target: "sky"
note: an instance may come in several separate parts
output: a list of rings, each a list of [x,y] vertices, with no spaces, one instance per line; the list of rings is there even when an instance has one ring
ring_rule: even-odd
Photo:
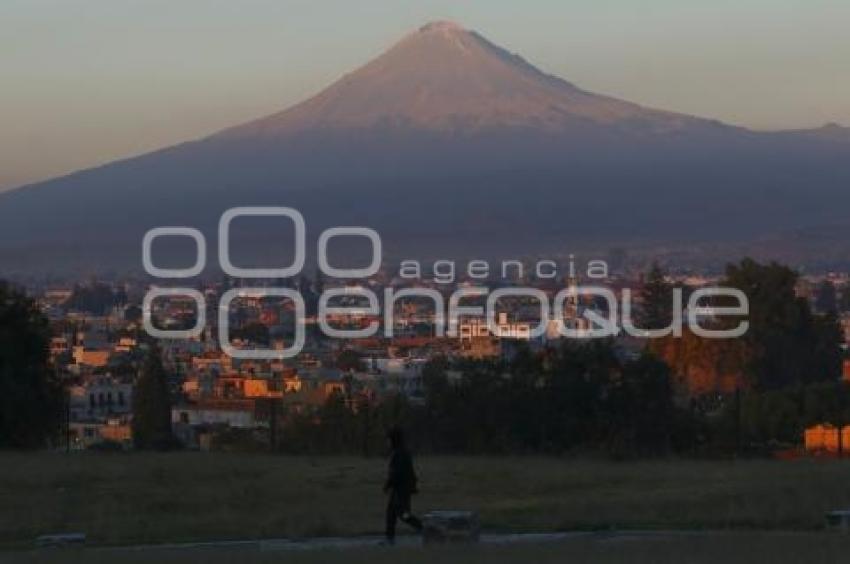
[[[284,109],[314,93],[385,50],[406,33],[429,21],[450,19],[476,31],[541,68],[583,88],[659,108],[693,114],[760,129],[815,127],[832,121],[850,126],[850,0],[503,0],[462,1],[347,0],[1,0],[0,5],[0,191],[207,135],[220,129]]]

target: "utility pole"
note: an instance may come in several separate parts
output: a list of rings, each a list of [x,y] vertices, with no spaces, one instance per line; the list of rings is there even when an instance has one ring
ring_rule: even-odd
[[[269,398],[269,436],[270,450],[274,452],[277,450],[277,403],[279,401],[275,398]]]
[[[70,453],[71,447],[71,438],[70,423],[71,417],[70,406],[71,400],[69,388],[65,387],[64,400],[64,421],[65,433],[66,453]]]
[[[735,402],[734,414],[735,412],[735,451],[736,455],[741,455],[741,444],[742,443],[741,436],[742,429],[741,420],[741,396],[740,387],[736,385],[734,398]]]

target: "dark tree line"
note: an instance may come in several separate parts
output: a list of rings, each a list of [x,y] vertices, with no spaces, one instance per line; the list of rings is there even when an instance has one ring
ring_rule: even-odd
[[[725,284],[742,290],[750,298],[749,329],[742,339],[749,357],[744,368],[747,387],[763,391],[774,390],[811,383],[837,380],[840,376],[843,356],[840,347],[843,337],[833,310],[819,315],[814,313],[805,297],[798,296],[795,290],[800,276],[790,268],[774,263],[763,265],[748,258],[737,265],[731,265],[727,270]]]
[[[602,451],[619,456],[642,456],[663,454],[688,447],[688,440],[675,426],[689,416],[675,407],[668,366],[648,353],[635,360],[621,360],[610,341],[595,341],[534,353],[524,348],[509,362],[468,361],[452,366],[443,358],[433,359],[423,370],[425,398],[414,403],[398,395],[377,405],[339,395],[331,398],[319,412],[298,414],[288,418],[280,448],[295,452],[382,452],[383,431],[395,424],[405,425],[413,443],[420,451],[441,453],[561,453],[581,451]]]
[[[491,364],[475,362],[460,367],[460,379],[450,379],[448,370],[433,364],[426,373],[425,440],[428,447],[441,452],[487,452],[560,453],[581,450],[600,450],[617,455],[630,456],[663,454],[682,446],[673,424],[679,415],[674,404],[670,374],[666,365],[648,353],[634,360],[621,360],[610,341],[594,341],[587,343],[567,342],[561,347],[536,354],[528,350],[521,351],[511,362]]]
[[[651,330],[667,328],[672,320],[674,311],[673,306],[673,285],[666,280],[664,272],[657,263],[653,263],[645,278],[640,294],[642,306],[636,316],[641,328]]]
[[[834,288],[821,285],[814,295],[814,311],[806,297],[798,294],[799,274],[788,267],[774,263],[764,264],[747,259],[728,267],[721,285],[738,288],[746,294],[749,302],[748,331],[739,339],[722,341],[701,339],[686,331],[682,339],[665,339],[649,345],[671,366],[676,380],[691,394],[696,416],[712,430],[712,438],[722,450],[766,447],[771,445],[800,443],[806,426],[823,422],[838,424],[850,421],[846,416],[848,387],[840,381],[844,354],[841,349],[843,336],[836,317]],[[729,319],[726,324],[736,324],[742,319]]]
[[[155,345],[151,345],[135,383],[132,406],[133,413],[132,426],[134,448],[147,450],[151,449],[162,450],[175,447],[176,443],[172,434],[170,393],[166,371],[162,363],[159,349]]]
[[[0,448],[37,448],[45,446],[50,439],[57,436],[63,410],[63,391],[49,363],[49,334],[47,321],[33,300],[0,280]]]
[[[668,338],[650,342],[642,357],[624,360],[610,341],[572,342],[536,354],[522,348],[510,362],[462,362],[451,366],[443,359],[432,360],[424,370],[425,400],[413,404],[399,397],[386,405],[372,406],[341,397],[332,399],[321,411],[292,417],[282,449],[336,452],[381,448],[381,428],[403,421],[421,451],[453,453],[556,453],[599,450],[618,456],[648,456],[673,452],[731,454],[749,446],[800,442],[805,426],[820,422],[850,422],[850,388],[839,381],[843,356],[840,346],[842,337],[834,312],[815,313],[806,299],[797,295],[798,273],[780,264],[761,264],[748,259],[729,267],[721,284],[741,289],[749,298],[749,331],[741,338],[724,341],[702,339],[686,330],[682,338]],[[637,316],[640,327],[656,329],[668,326],[672,317],[672,289],[662,270],[655,264],[646,277],[641,293],[642,304]],[[738,324],[738,318],[716,323]]]
[[[76,284],[71,295],[65,305],[73,309],[101,316],[108,314],[113,307],[126,304],[127,298],[123,290],[114,290],[110,285],[94,281],[85,285]]]

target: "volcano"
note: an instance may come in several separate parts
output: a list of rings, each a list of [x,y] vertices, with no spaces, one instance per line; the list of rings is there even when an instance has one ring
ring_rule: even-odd
[[[648,133],[670,132],[710,124],[706,121],[684,115],[647,109],[635,104],[586,92],[559,78],[543,73],[520,57],[493,44],[478,34],[451,22],[433,22],[405,37],[381,56],[341,79],[314,97],[285,111],[223,132],[224,137],[286,136],[299,132],[327,129],[397,127],[466,134],[501,128],[526,128],[554,133],[591,125],[603,127],[628,127]]]
[[[540,254],[574,246],[690,245],[729,246],[775,240],[768,255],[802,233],[848,233],[841,208],[849,202],[850,134],[837,125],[815,130],[766,133],[595,94],[542,71],[476,33],[451,22],[433,22],[405,36],[383,54],[298,105],[201,139],[0,194],[0,274],[140,269],[141,240],[147,229],[168,224],[200,227],[214,249],[217,219],[233,206],[282,205],[298,208],[306,218],[311,241],[328,225],[366,225],[380,231],[388,253],[396,256],[495,257],[508,253]],[[256,223],[233,234],[246,265],[279,261],[280,226]],[[181,260],[177,249],[161,249],[162,260]],[[850,260],[850,247],[835,251]]]

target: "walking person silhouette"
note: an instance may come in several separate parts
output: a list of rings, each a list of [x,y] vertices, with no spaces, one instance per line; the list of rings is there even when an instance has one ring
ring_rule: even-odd
[[[418,531],[422,530],[422,523],[416,516],[411,513],[411,496],[417,492],[417,477],[413,465],[412,457],[406,447],[403,432],[399,427],[393,427],[387,434],[388,441],[391,449],[388,466],[388,474],[384,487],[384,491],[388,496],[385,533],[386,537],[386,543],[390,545],[394,544],[395,539],[396,521],[400,520]]]

